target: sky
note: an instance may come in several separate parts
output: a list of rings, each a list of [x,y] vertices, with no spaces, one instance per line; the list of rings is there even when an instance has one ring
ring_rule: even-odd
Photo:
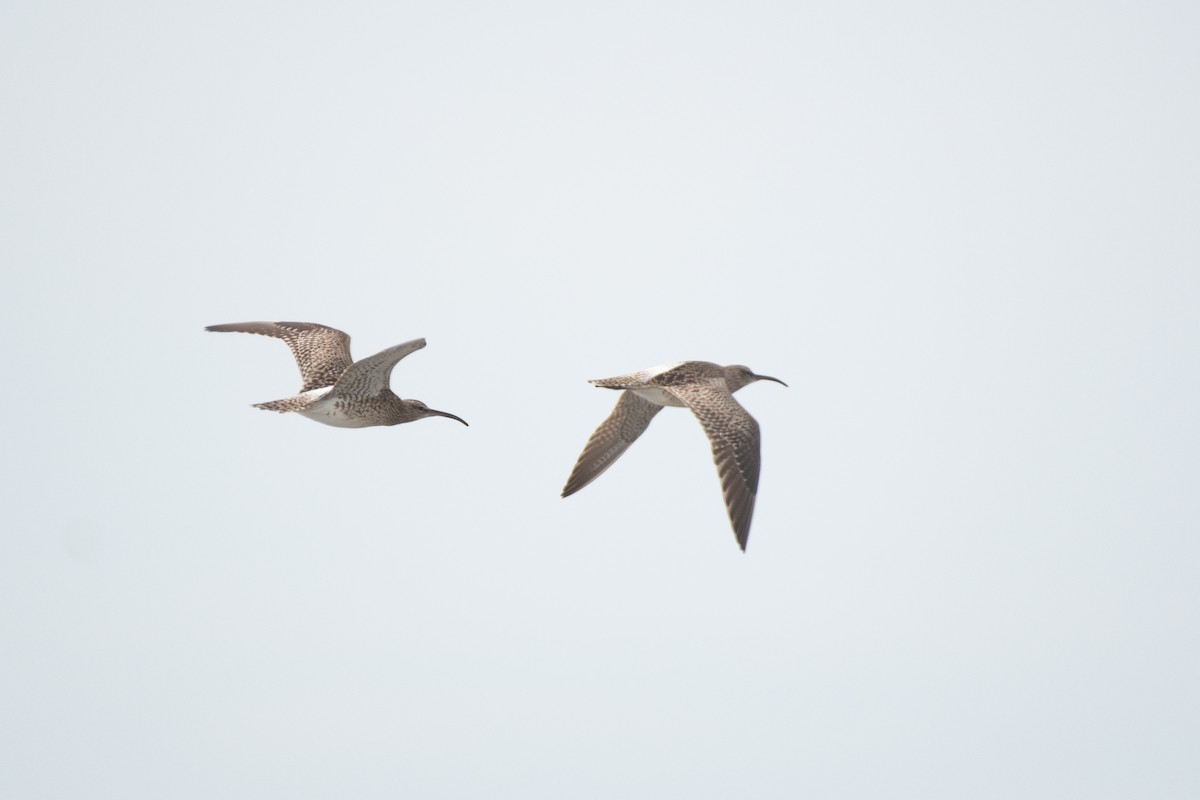
[[[1186,2],[1045,2],[177,3],[8,0],[0,13],[0,359],[9,377],[8,413],[0,417],[0,796],[18,798],[880,798],[1174,798],[1199,796],[1200,559],[1200,314],[1200,10]],[[737,396],[762,427],[762,475],[747,553],[737,550],[704,433],[685,409],[667,409],[614,467],[574,497],[558,497],[578,453],[617,397],[586,381],[685,359],[744,364],[790,384],[754,383]],[[347,330],[358,358],[420,336],[429,344],[395,368],[394,391],[465,418],[348,431],[251,408],[300,388],[287,348],[264,337],[205,333],[205,324],[302,319]]]

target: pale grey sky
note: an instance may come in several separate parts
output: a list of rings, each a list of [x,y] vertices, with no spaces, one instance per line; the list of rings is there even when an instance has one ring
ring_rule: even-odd
[[[16,798],[729,798],[1176,798],[1200,795],[1199,539],[1200,249],[1200,10],[1188,3],[158,3],[7,2],[0,14],[0,355],[11,383],[1,427],[4,528],[0,544],[0,796]],[[585,381],[684,358],[746,364],[792,385],[754,384],[737,395],[763,428],[763,475],[748,553],[737,552],[704,435],[687,412],[668,409],[604,478],[565,501],[557,495],[588,436],[616,399]],[[348,431],[250,408],[299,387],[286,347],[259,337],[204,334],[206,323],[303,319],[347,329],[358,357],[421,335],[430,343],[395,369],[395,390],[466,418]]]

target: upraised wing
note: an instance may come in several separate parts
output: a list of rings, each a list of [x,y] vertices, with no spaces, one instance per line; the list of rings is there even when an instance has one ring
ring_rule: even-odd
[[[342,331],[315,323],[293,322],[243,322],[208,326],[205,330],[216,332],[242,332],[267,336],[283,340],[291,349],[301,373],[303,384],[300,392],[332,386],[353,363],[350,354],[350,337]]]
[[[426,346],[426,339],[419,338],[386,349],[374,355],[354,363],[347,368],[336,382],[331,392],[350,397],[371,397],[390,392],[389,382],[392,370],[399,361],[408,355]]]

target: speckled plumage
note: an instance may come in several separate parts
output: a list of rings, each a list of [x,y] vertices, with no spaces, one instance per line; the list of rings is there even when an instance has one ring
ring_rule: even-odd
[[[745,551],[757,492],[760,467],[760,433],[758,424],[731,395],[753,381],[769,380],[784,384],[779,379],[755,374],[742,365],[721,366],[709,362],[689,361],[644,370],[618,377],[589,381],[596,386],[623,391],[613,412],[593,433],[575,466],[562,493],[566,497],[580,490],[609,468],[643,432],[661,408],[668,405],[688,407],[700,422],[710,440],[730,520],[739,546]]]
[[[415,339],[389,348],[355,363],[350,356],[350,336],[339,330],[313,323],[293,322],[248,322],[207,326],[207,331],[253,333],[283,340],[292,351],[303,378],[299,395],[254,405],[259,408],[284,413],[294,412],[327,425],[355,428],[396,425],[431,416],[442,416],[468,424],[456,415],[428,408],[422,401],[400,399],[389,387],[391,371],[398,361],[427,345],[424,339]]]

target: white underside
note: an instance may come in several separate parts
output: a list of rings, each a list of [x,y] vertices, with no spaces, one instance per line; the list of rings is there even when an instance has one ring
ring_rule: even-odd
[[[331,408],[324,411],[315,411],[308,409],[296,413],[318,422],[339,428],[357,428],[370,427],[380,424],[361,417],[350,417],[339,411]]]
[[[662,406],[685,407],[684,403],[678,400],[675,396],[663,389],[658,387],[647,387],[628,390],[633,392],[640,397],[656,405]]]
[[[329,398],[330,388],[326,387],[305,392],[299,396],[321,398],[305,409],[295,412],[303,416],[318,422],[336,427],[353,428],[370,427],[373,423],[363,417],[355,416],[349,416],[338,407],[338,403],[333,399]]]

